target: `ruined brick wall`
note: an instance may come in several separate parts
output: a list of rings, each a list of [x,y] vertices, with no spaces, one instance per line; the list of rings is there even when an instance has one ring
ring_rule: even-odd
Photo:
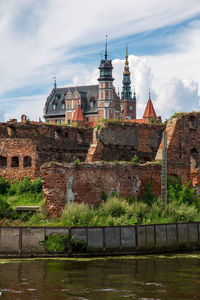
[[[42,166],[41,171],[41,175],[43,179],[43,184],[44,196],[48,214],[51,216],[60,214],[66,203],[74,202],[79,203],[83,202],[91,205],[100,203],[102,198],[102,192],[104,191],[109,195],[113,192],[118,192],[121,196],[130,195],[137,197],[147,182],[151,180],[153,184],[155,194],[160,195],[160,178],[161,166],[159,165],[147,163],[148,164],[135,166],[130,164],[116,163],[118,164],[108,163],[100,163],[86,164],[81,164],[77,166],[73,164],[56,164],[51,163],[47,165]]]
[[[167,145],[168,167],[168,174],[172,174],[180,176],[182,180],[182,183],[186,183],[187,181],[191,181],[193,186],[200,186],[200,113],[196,113],[187,113],[181,114],[174,118],[168,120],[166,127],[167,137]],[[156,159],[162,159],[162,141],[156,156]]]
[[[22,139],[14,138],[8,139],[1,139],[0,142],[0,174],[6,178],[13,178],[22,179],[28,176],[32,179],[39,177],[39,169],[37,166],[37,157],[35,149],[35,145],[31,139]]]
[[[98,132],[96,147],[96,152],[91,149],[94,156],[90,158],[90,161],[104,160],[105,161],[113,161],[117,160],[126,161],[130,161],[134,155],[138,156],[141,162],[151,161],[155,159],[156,154],[161,141],[162,133],[165,127],[162,125],[150,124],[124,123],[117,122],[113,123],[109,123]]]
[[[0,123],[0,174],[8,178],[14,178],[21,179],[27,176],[31,178],[37,178],[39,175],[39,170],[41,165],[46,162],[52,161],[71,162],[78,158],[82,161],[85,160],[92,138],[92,129],[88,129],[65,127],[42,124],[41,125],[21,123],[15,123],[11,124],[5,123]]]

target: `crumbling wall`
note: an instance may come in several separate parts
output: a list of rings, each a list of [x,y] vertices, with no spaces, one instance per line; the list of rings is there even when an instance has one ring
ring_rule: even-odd
[[[44,163],[51,161],[67,162],[71,162],[78,158],[82,161],[85,160],[92,138],[92,129],[88,129],[65,127],[42,124],[16,123],[11,124],[7,123],[0,123],[0,174],[8,178],[14,178],[21,179],[28,176],[33,179],[38,177],[39,175],[40,166]]]
[[[109,195],[114,192],[118,192],[120,196],[131,195],[137,197],[149,179],[152,182],[155,194],[160,195],[160,180],[161,166],[158,164],[148,164],[135,166],[131,164],[119,163],[102,163],[84,164],[77,165],[71,164],[65,164],[52,163],[42,166],[41,171],[41,175],[43,179],[44,197],[48,213],[51,216],[58,216],[66,204],[75,202],[80,203],[82,202],[91,205],[100,203],[102,199],[102,192],[104,191]]]
[[[180,114],[172,119],[168,120],[166,127],[167,137],[167,150],[168,170],[168,174],[171,174],[180,176],[182,180],[182,183],[186,183],[187,181],[191,181],[193,186],[199,187],[200,183],[200,113],[191,112],[193,113],[186,113]],[[155,159],[162,159],[162,141]]]
[[[87,162],[104,160],[105,161],[113,161],[117,160],[122,161],[130,161],[134,155],[138,155],[140,162],[150,161],[154,160],[161,141],[162,136],[162,132],[165,127],[164,125],[150,124],[126,123],[128,122],[120,123],[122,122],[111,122],[102,127],[97,133],[96,148],[95,150],[93,145],[89,151]]]

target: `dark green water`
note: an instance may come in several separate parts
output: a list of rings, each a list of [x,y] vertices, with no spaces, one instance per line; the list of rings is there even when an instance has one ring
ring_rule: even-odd
[[[84,260],[54,259],[20,260],[0,260],[0,299],[18,299],[22,300],[37,299],[51,300],[72,299],[86,300],[87,299],[97,300],[126,299],[138,299],[143,300],[156,299],[179,300],[188,299],[200,299],[200,253],[190,255],[160,256],[113,258]]]

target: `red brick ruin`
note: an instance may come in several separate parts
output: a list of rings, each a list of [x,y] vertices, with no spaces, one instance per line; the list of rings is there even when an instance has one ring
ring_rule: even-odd
[[[160,194],[162,147],[162,132],[166,129],[167,135],[168,174],[181,177],[182,183],[190,182],[197,190],[200,183],[200,113],[183,113],[169,120],[166,125],[156,124],[141,124],[134,122],[123,121],[109,122],[99,129],[50,125],[42,123],[36,124],[25,122],[0,123],[0,174],[6,178],[16,179],[20,180],[27,176],[33,179],[42,176],[45,202],[49,215],[59,215],[66,203],[77,202],[82,202],[90,204],[100,203],[103,191],[109,194],[116,191],[121,195],[133,195],[137,197],[147,182],[151,179],[156,195]],[[135,165],[129,163],[134,155],[137,155],[141,164]],[[81,164],[73,164],[76,159],[80,160]]]

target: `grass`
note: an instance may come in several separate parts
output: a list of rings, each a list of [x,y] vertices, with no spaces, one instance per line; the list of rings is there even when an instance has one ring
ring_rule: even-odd
[[[36,181],[30,181],[30,179],[25,179],[21,182],[16,182],[12,184],[0,178],[0,225],[30,226],[74,226],[78,227],[97,226],[110,226],[146,224],[155,224],[168,223],[187,222],[200,221],[200,200],[199,195],[195,194],[194,189],[190,188],[190,183],[182,186],[180,178],[168,177],[168,202],[164,209],[161,200],[154,195],[151,182],[148,182],[138,200],[131,196],[125,197],[120,197],[116,192],[109,196],[102,190],[102,201],[99,206],[91,207],[82,203],[80,204],[74,203],[70,205],[66,205],[60,218],[47,218],[45,213],[42,189],[40,178]],[[14,209],[17,205],[39,205],[42,209],[40,213],[35,213],[31,215],[25,213],[20,215],[16,213]]]

